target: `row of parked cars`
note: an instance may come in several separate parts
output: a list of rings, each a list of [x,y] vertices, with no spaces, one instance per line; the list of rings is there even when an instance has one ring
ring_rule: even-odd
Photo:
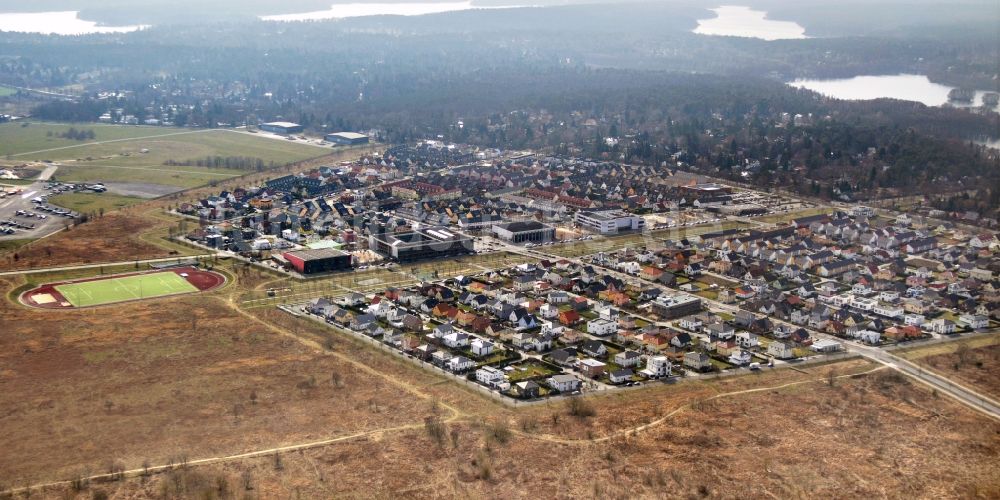
[[[72,211],[58,207],[47,205],[44,198],[39,197],[32,200],[38,210],[44,211],[56,215],[68,218],[74,217],[75,215]],[[48,217],[43,214],[36,214],[31,212],[20,210],[16,214],[31,217],[37,217],[41,219]]]
[[[526,248],[530,248],[534,247],[555,245],[562,244],[575,241],[579,241],[592,240],[594,236],[589,235],[576,238],[562,239],[563,240],[545,242],[543,243],[528,243],[524,245]]]
[[[16,233],[17,229],[21,229],[26,230],[32,229],[36,226],[33,224],[26,224],[10,219],[0,221],[0,233],[7,235],[11,235]]]

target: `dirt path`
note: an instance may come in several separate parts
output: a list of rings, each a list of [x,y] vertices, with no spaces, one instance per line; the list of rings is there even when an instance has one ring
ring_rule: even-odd
[[[420,390],[412,384],[405,383],[394,377],[366,365],[348,356],[338,352],[331,352],[323,347],[320,343],[265,321],[239,307],[236,301],[236,294],[231,294],[226,298],[216,297],[224,302],[233,311],[263,326],[280,335],[296,341],[317,352],[326,354],[337,358],[372,376],[383,379],[390,384],[398,387],[424,400],[434,401],[434,397]],[[448,410],[451,414],[446,421],[451,421],[468,415],[457,408],[440,402],[435,403]]]
[[[614,433],[597,438],[591,439],[584,438],[572,439],[559,438],[554,436],[529,434],[518,430],[513,430],[512,432],[527,438],[562,444],[578,444],[604,442],[617,438],[643,431],[662,424],[675,415],[697,404],[740,395],[777,390],[795,386],[820,382],[829,380],[829,378],[816,378],[786,383],[774,386],[760,387],[717,394],[679,406],[660,418],[645,424],[630,428],[620,430]],[[889,368],[883,365],[869,370],[858,373],[845,374],[832,378],[835,379],[849,378],[866,375]]]
[[[822,377],[769,386],[746,389],[716,394],[679,406],[660,418],[645,424],[620,430],[614,433],[594,439],[581,438],[573,439],[559,438],[554,436],[530,434],[516,429],[511,432],[524,438],[554,443],[573,445],[600,443],[653,428],[664,423],[674,416],[700,403],[747,394],[777,390],[800,385],[825,382],[831,379]],[[185,466],[205,465],[254,458],[266,457],[274,454],[291,452],[326,446],[370,436],[379,436],[424,428],[425,423],[417,423],[372,430],[305,443],[282,446],[223,456],[204,458],[186,462]],[[136,477],[152,473],[168,471],[182,464],[164,464],[141,469],[133,469],[122,472],[120,477]],[[72,484],[71,480],[61,480],[8,490],[0,493],[7,494],[18,494],[50,487],[63,487]],[[358,366],[367,371],[404,387],[410,392],[425,398],[430,397],[411,386],[403,384],[377,371],[334,352],[333,354]],[[308,346],[318,345],[244,312],[240,312],[245,316],[264,325],[280,334],[290,336]],[[444,423],[468,422],[470,417],[446,405],[441,405],[454,413]],[[886,369],[885,365],[870,370],[833,377],[834,380],[862,376]],[[116,479],[112,474],[97,474],[83,479],[91,481],[110,480]],[[232,303],[233,310],[240,310]]]

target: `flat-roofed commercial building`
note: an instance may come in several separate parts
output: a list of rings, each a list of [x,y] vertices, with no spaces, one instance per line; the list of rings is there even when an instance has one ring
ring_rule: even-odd
[[[296,133],[300,133],[304,131],[304,126],[290,122],[270,122],[259,125],[259,129],[276,134],[287,135]]]
[[[347,270],[352,268],[352,256],[348,253],[332,248],[322,249],[293,251],[282,254],[282,257],[298,272],[304,274],[311,274],[334,271]]]
[[[694,185],[681,186],[681,189],[686,195],[698,197],[709,196],[717,196],[731,194],[733,193],[733,187],[715,183],[699,183]]]
[[[338,132],[325,135],[325,140],[332,143],[340,145],[350,145],[369,144],[369,137],[363,134],[351,132]]]
[[[429,259],[459,256],[471,253],[474,249],[474,244],[472,238],[466,235],[449,229],[435,227],[433,228],[422,228],[402,233],[393,233],[375,230],[369,235],[369,249],[398,262],[410,262]]]
[[[622,211],[616,210],[610,210],[608,211],[577,211],[574,217],[574,221],[585,229],[602,234],[615,234],[626,231],[642,231],[645,227],[645,219],[641,217],[628,214]]]
[[[493,224],[492,229],[492,233],[499,239],[512,243],[523,243],[532,242],[536,243],[554,241],[556,229],[552,226],[535,221],[518,221],[497,224]]]
[[[679,294],[677,295],[662,295],[651,302],[652,311],[663,319],[673,319],[697,313],[702,310],[702,300],[698,297],[690,295]]]

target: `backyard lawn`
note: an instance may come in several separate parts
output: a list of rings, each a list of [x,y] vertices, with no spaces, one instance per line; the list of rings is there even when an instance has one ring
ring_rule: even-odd
[[[515,369],[508,373],[508,379],[513,383],[528,379],[539,377],[545,377],[556,374],[557,372],[540,363],[532,361],[527,361],[520,363],[509,365]]]

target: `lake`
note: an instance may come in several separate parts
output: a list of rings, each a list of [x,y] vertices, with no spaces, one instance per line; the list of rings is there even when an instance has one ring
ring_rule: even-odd
[[[136,31],[144,28],[147,26],[100,26],[95,22],[78,19],[78,11],[54,11],[52,12],[22,13],[0,13],[0,31],[64,35],[76,35],[100,33],[120,33]]]
[[[769,20],[765,11],[757,11],[745,6],[722,6],[711,9],[717,17],[698,21],[698,26],[692,31],[697,34],[742,37],[757,38],[765,40],[794,39],[806,39],[805,29],[796,22]]]
[[[948,94],[954,87],[931,82],[926,75],[906,74],[892,75],[858,76],[844,79],[800,79],[787,83],[793,87],[809,89],[830,97],[848,100],[867,100],[881,98],[892,98],[920,102],[929,106],[940,106],[948,103]],[[957,107],[979,106],[986,91],[977,90],[972,103],[950,103]]]
[[[266,21],[304,21],[338,19],[356,17],[385,15],[414,16],[475,9],[496,9],[513,8],[517,6],[474,6],[471,1],[463,1],[459,2],[390,3],[356,3],[334,4],[327,10],[302,13],[265,16],[259,18]]]

